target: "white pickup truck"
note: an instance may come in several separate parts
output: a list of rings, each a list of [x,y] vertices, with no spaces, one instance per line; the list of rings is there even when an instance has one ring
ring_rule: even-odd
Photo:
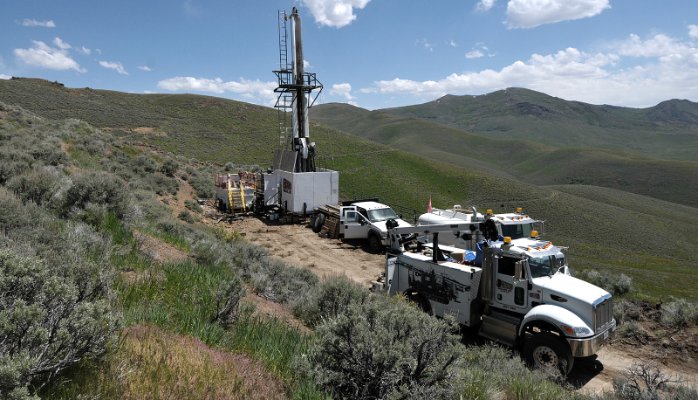
[[[334,206],[330,205],[318,208],[310,223],[315,232],[324,234],[329,237],[347,239],[361,239],[366,240],[370,251],[376,253],[382,251],[389,243],[386,225],[386,221],[390,219],[394,221],[401,227],[408,227],[413,226],[405,221],[389,206],[373,200],[346,202],[341,205]]]

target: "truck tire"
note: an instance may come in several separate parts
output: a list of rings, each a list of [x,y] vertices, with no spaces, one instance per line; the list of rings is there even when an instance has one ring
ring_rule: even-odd
[[[313,232],[318,233],[320,233],[324,224],[325,220],[325,215],[322,213],[318,213],[315,217],[312,222],[312,228]]]
[[[375,254],[380,253],[383,249],[383,245],[380,236],[376,233],[374,231],[370,231],[367,238],[368,242],[368,247],[370,252]]]
[[[536,333],[526,339],[524,346],[524,355],[527,362],[531,367],[544,369],[553,368],[557,368],[564,377],[572,370],[574,361],[568,344],[561,337],[548,333]]]

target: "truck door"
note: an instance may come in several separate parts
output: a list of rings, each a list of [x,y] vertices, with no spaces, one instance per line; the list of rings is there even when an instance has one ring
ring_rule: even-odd
[[[357,210],[357,206],[345,206],[340,208],[340,234],[343,234],[344,239],[363,239],[367,238],[370,226],[362,215]]]
[[[516,268],[516,264],[520,259],[504,255],[495,258],[495,274],[493,285],[494,301],[499,307],[513,311],[524,312],[528,310],[528,282],[526,274],[526,269],[522,267],[523,274],[522,279],[515,278]]]

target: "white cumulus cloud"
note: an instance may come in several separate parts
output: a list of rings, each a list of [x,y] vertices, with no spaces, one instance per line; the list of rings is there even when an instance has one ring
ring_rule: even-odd
[[[210,78],[183,77],[174,77],[157,82],[160,89],[172,91],[192,91],[214,93],[219,94],[230,93],[238,95],[243,100],[259,104],[272,105],[275,103],[277,97],[274,91],[278,83],[274,81],[265,82],[258,80],[247,80],[241,77],[240,81],[224,81],[220,78],[208,79]]]
[[[555,23],[570,20],[580,19],[594,16],[599,14],[610,7],[609,0],[509,0],[506,13],[507,17],[506,23],[509,28],[531,28],[545,24]]]
[[[310,10],[316,22],[321,25],[339,28],[348,25],[356,19],[354,12],[355,9],[363,9],[371,0],[301,0],[301,3]]]
[[[90,55],[92,51],[88,48],[84,46],[81,46],[81,47],[74,49],[78,52],[85,55]]]
[[[689,35],[692,39],[698,39],[698,25],[688,25],[688,29]]]
[[[432,100],[447,94],[480,94],[511,87],[523,87],[544,92],[555,96],[598,104],[609,104],[629,106],[650,106],[667,99],[676,97],[698,99],[698,48],[694,42],[680,40],[659,33],[644,40],[633,34],[627,39],[613,43],[605,52],[586,52],[576,48],[567,48],[551,54],[533,54],[526,60],[518,60],[498,70],[487,69],[459,74],[455,73],[436,80],[418,81],[398,78],[378,81],[368,88],[361,88],[359,92],[408,96],[412,95],[424,100]]]
[[[646,40],[642,40],[637,34],[631,34],[626,40],[614,43],[611,48],[623,56],[642,57],[662,57],[677,54],[683,54],[695,50],[690,43],[683,43],[676,39],[664,34],[657,34]]]
[[[151,72],[152,70],[149,66],[145,65],[140,65],[142,66],[138,66],[138,70],[139,69],[146,72]]]
[[[465,53],[465,57],[468,59],[475,59],[484,57],[484,53],[480,50],[478,49],[474,49],[470,51]]]
[[[56,26],[53,20],[49,20],[41,21],[34,19],[25,19],[20,22],[21,26],[30,27],[36,27],[55,28]]]
[[[67,49],[59,47],[54,48],[41,41],[33,41],[33,47],[26,49],[14,49],[14,53],[18,60],[27,65],[35,67],[56,70],[74,70],[81,73],[86,72],[78,63],[69,56]]]
[[[72,46],[58,37],[55,37],[53,41],[54,44],[59,48],[63,50],[66,50],[71,49]]]
[[[11,79],[11,76],[3,74],[0,74],[0,79],[4,80],[8,80]]]
[[[476,8],[479,12],[480,11],[484,12],[490,10],[495,4],[495,0],[481,0],[477,2]]]
[[[120,62],[106,61],[99,61],[99,65],[107,69],[111,69],[116,71],[118,73],[124,75],[129,75],[128,73]]]
[[[330,94],[342,97],[347,100],[351,100],[354,98],[351,94],[352,86],[348,83],[340,83],[338,84],[333,84],[331,89]]]

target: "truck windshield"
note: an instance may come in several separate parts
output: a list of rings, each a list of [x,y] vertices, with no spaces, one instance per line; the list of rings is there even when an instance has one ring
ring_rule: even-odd
[[[529,264],[532,278],[536,278],[546,276],[550,276],[556,273],[558,267],[554,256],[544,256],[535,258],[533,257],[529,258]]]
[[[501,225],[502,232],[502,236],[508,236],[514,239],[529,237],[533,228],[533,223],[527,223],[525,224]]]
[[[388,208],[368,210],[368,217],[371,222],[377,222],[382,221],[393,218],[397,220],[398,216],[394,211],[394,210],[388,207]]]

